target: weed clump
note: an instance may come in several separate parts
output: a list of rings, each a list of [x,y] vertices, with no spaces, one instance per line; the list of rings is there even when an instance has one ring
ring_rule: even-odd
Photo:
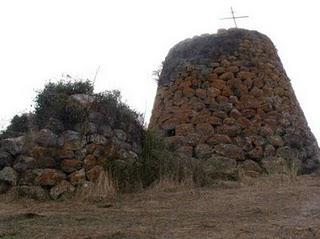
[[[84,185],[82,185],[81,189],[80,187],[76,193],[77,197],[76,198],[81,200],[82,201],[96,202],[107,201],[113,199],[117,196],[118,191],[119,191],[117,183],[115,179],[111,177],[111,176],[107,171],[101,173],[96,181],[96,182]]]

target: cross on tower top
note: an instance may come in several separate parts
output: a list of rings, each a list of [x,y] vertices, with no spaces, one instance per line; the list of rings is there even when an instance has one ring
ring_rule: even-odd
[[[221,18],[220,20],[226,20],[233,19],[236,29],[238,27],[237,24],[236,19],[243,18],[247,18],[250,16],[235,16],[234,13],[232,6],[231,9],[231,13],[232,17]]]

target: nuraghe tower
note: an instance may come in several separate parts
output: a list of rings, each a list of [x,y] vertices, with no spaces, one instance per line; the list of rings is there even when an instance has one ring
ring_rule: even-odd
[[[319,148],[300,107],[288,77],[277,54],[276,48],[268,37],[258,32],[241,29],[220,30],[217,34],[197,36],[181,42],[172,48],[165,59],[162,72],[160,76],[149,128],[158,129],[162,131],[171,149],[182,157],[197,160],[205,160],[213,155],[217,155],[236,160],[237,164],[250,160],[256,163],[263,169],[263,163],[281,158],[289,162],[298,163],[301,173],[311,173],[318,165]]]

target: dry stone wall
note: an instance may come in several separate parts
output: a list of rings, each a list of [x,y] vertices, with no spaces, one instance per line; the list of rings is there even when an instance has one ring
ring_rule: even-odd
[[[165,60],[159,82],[149,127],[162,131],[168,144],[180,157],[204,161],[217,160],[224,162],[230,162],[253,172],[270,172],[282,168],[284,164],[296,166],[303,173],[309,173],[319,166],[319,149],[316,141],[307,124],[306,120],[297,100],[291,85],[273,44],[269,38],[259,32],[240,29],[221,30],[216,34],[198,36],[181,42],[171,49]]]
[[[140,157],[143,133],[143,127],[136,122],[125,122],[128,127],[125,129],[114,128],[110,118],[106,119],[101,112],[91,111],[87,122],[75,125],[73,129],[65,130],[59,133],[54,133],[57,126],[61,127],[61,121],[50,119],[46,128],[30,132],[22,136],[15,138],[10,138],[0,141],[0,194],[14,188],[19,195],[30,197],[37,199],[46,199],[48,198],[57,199],[64,195],[73,193],[78,188],[84,187],[87,188],[92,187],[97,180],[101,173],[110,170],[115,173],[114,178],[119,179],[119,187],[123,188],[133,183],[129,180],[138,180],[132,177],[132,172],[140,162]],[[69,97],[86,98],[86,95],[73,95]],[[85,101],[80,104],[87,104],[88,100]],[[121,121],[116,124],[120,125]]]

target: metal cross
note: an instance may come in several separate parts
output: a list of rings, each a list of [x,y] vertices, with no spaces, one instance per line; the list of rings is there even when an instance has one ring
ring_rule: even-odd
[[[238,27],[236,21],[236,19],[243,18],[247,18],[250,16],[235,16],[234,13],[233,9],[231,6],[231,11],[232,17],[222,18],[219,20],[226,20],[233,19],[236,29]]]

